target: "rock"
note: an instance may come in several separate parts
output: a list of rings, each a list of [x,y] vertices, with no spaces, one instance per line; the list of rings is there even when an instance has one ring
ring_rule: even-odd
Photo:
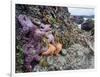
[[[82,16],[73,16],[72,15],[71,20],[78,24],[80,24],[84,22],[84,20]]]
[[[41,68],[41,66],[37,65],[36,65],[33,70],[33,72],[39,72]]]
[[[94,65],[93,62],[93,58],[92,60],[90,59],[94,56],[89,53],[92,51],[87,48],[82,46],[83,45],[77,44],[75,44],[73,45],[72,46],[68,48],[66,58],[65,56],[67,63],[67,64],[71,66],[71,69],[80,69],[93,68],[92,66]],[[91,65],[91,66],[90,67],[90,65]]]
[[[58,62],[62,65],[66,64],[66,61],[64,57],[63,56],[59,56],[57,62]]]
[[[55,68],[54,66],[50,66],[48,69],[48,71],[52,71],[56,69]]]
[[[52,61],[51,59],[49,63],[50,65],[50,67],[48,67],[48,69],[53,71],[54,70],[63,70],[64,65],[66,65],[66,61],[64,57],[60,55],[58,56],[60,57],[53,57]],[[50,63],[51,63],[52,64],[50,64]]]
[[[85,69],[94,67],[94,53],[90,38],[88,39],[87,40],[87,44],[86,41],[84,39],[91,36],[89,34],[85,35],[84,34],[84,32],[89,33],[89,32],[84,31],[85,29],[90,30],[92,30],[92,36],[94,33],[94,26],[89,26],[94,24],[93,23],[95,22],[91,22],[89,21],[83,24],[82,24],[83,28],[82,27],[80,28],[84,30],[80,30],[76,25],[78,24],[75,24],[71,21],[70,14],[67,7],[43,6],[33,5],[29,5],[17,4],[16,7],[16,46],[18,46],[18,45],[22,47],[25,45],[28,45],[23,48],[23,51],[25,55],[25,57],[20,53],[18,49],[16,50],[17,54],[21,54],[22,58],[18,55],[16,55],[16,71],[18,72],[18,71],[22,70],[22,72],[28,71],[26,72],[32,72],[31,70],[35,71],[33,72],[47,71],[66,70]],[[56,41],[54,42],[58,42],[62,44],[62,49],[63,47],[61,54],[60,54],[57,56],[55,56],[55,51],[54,54],[52,56],[48,55],[45,56],[41,55],[41,53],[47,51],[48,47],[48,41],[48,38],[50,43]],[[82,23],[83,23],[83,18],[81,17],[76,17],[75,19],[77,23],[81,24]],[[26,61],[26,64],[21,62],[17,62],[17,60],[21,60]],[[23,69],[25,64],[28,70],[23,70],[22,67]],[[47,40],[42,39],[45,38],[47,39]],[[90,52],[93,51],[92,53]],[[82,36],[83,34],[84,36]],[[21,69],[20,67],[21,65]],[[94,40],[94,37],[93,38]]]
[[[83,45],[77,44],[75,44],[73,45],[66,50],[67,49],[63,49],[62,51],[66,51],[66,55],[65,53],[63,57],[62,55],[56,56],[49,56],[44,58],[46,62],[47,59],[48,66],[46,67],[42,66],[41,68],[37,68],[38,70],[36,71],[40,70],[38,71],[50,71],[65,70],[69,70],[80,69],[93,68],[94,67],[93,63],[94,65],[94,60],[93,56],[89,54],[90,52],[91,51],[87,48],[82,46]],[[45,62],[44,63],[45,65]]]
[[[49,65],[55,64],[54,63],[54,58],[52,56],[48,56],[47,61]]]
[[[48,67],[41,67],[40,65],[36,65],[33,70],[33,72],[41,72],[49,70],[46,68]]]
[[[94,27],[94,21],[90,19],[86,20],[83,24],[82,22],[81,28],[82,30],[89,31],[93,29]]]
[[[64,57],[67,53],[66,49],[62,49],[61,53]]]
[[[46,60],[42,58],[40,61],[39,65],[43,67],[48,67],[48,64]]]

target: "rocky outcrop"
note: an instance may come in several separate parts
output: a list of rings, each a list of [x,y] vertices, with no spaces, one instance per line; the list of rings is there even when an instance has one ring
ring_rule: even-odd
[[[67,70],[84,69],[93,68],[94,66],[94,36],[85,31],[79,29],[73,22],[70,18],[70,14],[67,7],[46,6],[32,5],[30,5],[16,4],[16,72],[29,72],[48,71]],[[44,53],[48,53],[46,52],[50,51],[50,53],[46,55],[41,55]],[[53,53],[51,56],[50,54],[53,52]],[[53,47],[54,49],[51,48]],[[56,56],[55,54],[56,52]]]

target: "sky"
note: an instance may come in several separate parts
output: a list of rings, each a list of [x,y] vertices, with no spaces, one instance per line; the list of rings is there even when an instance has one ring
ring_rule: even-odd
[[[90,8],[68,8],[68,9],[72,16],[73,15],[85,15],[89,16],[90,15],[94,15],[94,9]]]

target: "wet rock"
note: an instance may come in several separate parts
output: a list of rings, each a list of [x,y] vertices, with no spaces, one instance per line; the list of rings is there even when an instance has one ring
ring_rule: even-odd
[[[57,62],[61,63],[61,65],[67,64],[66,63],[66,61],[64,57],[63,56],[59,56]]]
[[[51,59],[52,58],[48,58],[48,62],[50,65],[49,66],[51,67],[48,67],[48,70],[53,70],[51,71],[56,70],[63,70],[63,66],[66,65],[66,61],[64,57],[60,55],[58,57],[54,57]]]
[[[21,24],[18,24],[18,21],[16,21],[16,34],[20,36],[18,37],[17,35],[17,43],[15,44],[22,46],[25,44],[27,44],[26,48],[25,46],[23,53],[24,52],[26,56],[25,58],[18,58],[16,57],[17,60],[21,59],[26,61],[26,66],[29,73],[32,69],[34,72],[43,71],[48,71],[65,70],[69,70],[82,69],[93,68],[94,66],[94,55],[90,54],[92,49],[94,49],[90,42],[91,42],[91,40],[89,39],[86,40],[88,41],[90,40],[88,43],[88,47],[84,39],[85,38],[90,36],[83,35],[86,36],[81,38],[84,28],[82,31],[80,29],[76,28],[76,26],[70,19],[70,14],[67,7],[60,7],[42,6],[24,5],[18,4],[16,7],[16,20],[19,15],[23,15],[25,16],[20,16],[19,19],[22,18],[21,22]],[[63,46],[63,48],[61,54],[58,55],[60,56],[51,55],[53,56],[45,56],[41,55],[42,52],[47,51],[48,47],[48,45],[46,41],[45,40],[44,42],[42,37],[46,38],[47,40],[50,36],[50,40],[53,40],[62,44]],[[82,24],[85,29],[89,28],[93,29],[90,25],[93,25],[91,24],[90,23],[88,28],[88,23],[84,24]],[[54,40],[53,38],[51,39],[51,35],[43,33],[48,31],[51,30],[51,33],[54,37]],[[78,23],[82,23],[83,22],[82,18],[78,18],[77,20]],[[20,35],[20,32],[21,34],[23,29],[25,31],[24,35]],[[16,61],[17,67],[16,67],[17,69],[19,65],[23,65],[17,62]],[[30,27],[34,27],[34,29],[33,31]],[[44,37],[44,35],[49,35],[48,37]],[[20,54],[18,50],[15,52],[18,52]],[[24,24],[22,21],[25,21]],[[19,71],[18,69],[15,71]],[[22,26],[19,25],[23,24],[22,25]],[[35,30],[36,28],[36,32]],[[20,40],[20,44],[19,42]],[[31,18],[28,18],[29,17]],[[32,18],[34,19],[31,19]],[[40,29],[42,30],[39,30]],[[94,30],[93,31],[94,33]],[[37,33],[34,33],[35,32]],[[24,73],[24,70],[23,71]]]
[[[67,51],[66,60],[68,65],[70,65],[72,69],[80,69],[93,68],[91,67],[90,66],[90,65],[93,66],[93,60],[90,59],[93,58],[93,55],[88,54],[92,51],[88,49],[79,44],[75,44],[70,47],[69,48]],[[91,64],[91,62],[92,62],[92,63]]]
[[[94,21],[90,19],[86,20],[83,24],[82,22],[81,29],[82,29],[86,31],[89,31],[93,29],[94,27]]]
[[[65,53],[63,57],[62,55],[56,56],[52,56],[44,57],[45,60],[42,59],[41,62],[41,64],[38,64],[41,66],[36,66],[34,70],[39,71],[52,71],[63,70],[67,70],[82,69],[93,68],[94,66],[94,59],[93,55],[89,54],[91,51],[87,48],[79,44],[75,44],[73,45],[66,50],[67,54],[65,56]],[[44,66],[46,63],[47,60],[48,65],[46,66]],[[42,63],[42,67],[41,65]]]
[[[72,21],[78,24],[80,24],[84,22],[84,18],[81,16],[72,16],[71,19]]]
[[[41,68],[41,66],[37,65],[36,65],[33,70],[35,72],[39,72]]]
[[[54,66],[50,66],[48,69],[48,71],[52,71],[56,69],[55,68]]]
[[[67,53],[67,50],[66,49],[62,49],[61,53],[64,57]]]
[[[48,67],[48,64],[46,60],[45,59],[41,59],[39,65],[43,67]]]
[[[48,67],[41,67],[40,65],[36,65],[33,70],[33,72],[39,72],[48,71],[47,68]]]
[[[50,55],[47,59],[48,64],[50,65],[54,64],[54,58],[51,56]]]
[[[57,60],[55,62],[53,66],[54,66],[56,70],[63,70],[63,67],[66,63],[66,61],[64,57],[63,56],[59,56]]]

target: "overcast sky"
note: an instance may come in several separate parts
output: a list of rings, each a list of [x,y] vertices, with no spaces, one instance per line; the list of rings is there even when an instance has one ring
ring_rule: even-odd
[[[68,9],[72,16],[73,15],[94,15],[94,9],[90,8],[68,8]]]

